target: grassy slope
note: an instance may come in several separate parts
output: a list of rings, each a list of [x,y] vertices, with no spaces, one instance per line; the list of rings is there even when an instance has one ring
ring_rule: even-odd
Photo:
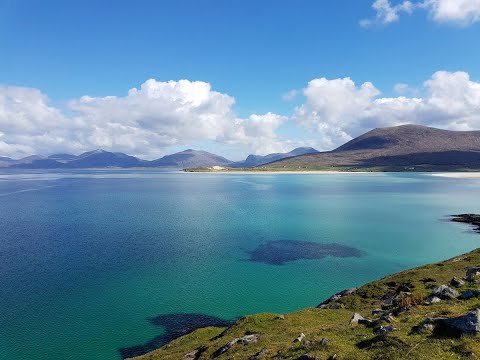
[[[360,287],[356,293],[342,298],[340,309],[322,309],[310,308],[285,315],[285,320],[277,319],[275,314],[258,314],[244,317],[228,329],[214,328],[199,329],[193,333],[178,339],[158,350],[136,359],[141,360],[166,359],[182,359],[185,354],[201,346],[207,347],[199,359],[210,359],[213,352],[235,338],[250,332],[263,334],[257,343],[246,345],[236,345],[217,359],[248,359],[264,348],[269,352],[257,359],[295,359],[304,354],[315,355],[322,359],[327,359],[336,353],[338,359],[465,359],[471,351],[480,357],[480,340],[474,336],[465,336],[461,338],[438,337],[431,334],[412,334],[412,328],[420,324],[426,317],[447,316],[457,316],[480,306],[480,299],[474,298],[466,301],[456,300],[443,301],[430,306],[420,305],[414,306],[394,319],[392,325],[398,330],[383,338],[373,335],[372,329],[362,325],[351,327],[348,322],[355,311],[370,319],[378,319],[371,315],[372,310],[380,307],[382,297],[389,293],[395,292],[399,285],[407,283],[413,285],[411,298],[416,299],[427,297],[435,285],[447,284],[453,276],[464,277],[466,268],[480,264],[480,248],[465,255],[439,263],[428,265],[394,274]],[[292,341],[302,332],[306,335],[306,339],[313,342],[309,345],[301,345]],[[330,343],[326,346],[317,343],[321,338],[327,338]],[[459,291],[473,288],[467,282]],[[388,324],[382,321],[377,320],[376,325]],[[419,281],[429,278],[435,281],[425,282]]]

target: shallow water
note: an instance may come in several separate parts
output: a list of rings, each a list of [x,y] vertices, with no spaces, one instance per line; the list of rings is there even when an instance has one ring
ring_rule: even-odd
[[[451,257],[480,246],[480,238],[464,225],[445,221],[448,214],[479,212],[480,180],[431,177],[426,174],[320,174],[316,175],[268,174],[203,174],[145,171],[79,171],[62,172],[2,172],[0,177],[0,353],[2,358],[52,360],[120,359],[127,349],[137,349],[170,336],[164,332],[173,323],[189,319],[201,321],[228,321],[247,313],[268,311],[280,313],[316,305],[333,293],[406,268]],[[336,251],[356,256],[324,256],[325,244],[335,244]],[[319,254],[309,257],[308,246]],[[260,261],[251,258],[260,249]]]

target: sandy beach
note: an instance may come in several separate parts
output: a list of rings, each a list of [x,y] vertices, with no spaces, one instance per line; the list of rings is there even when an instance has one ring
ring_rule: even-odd
[[[480,179],[480,172],[466,172],[462,173],[432,173],[431,176],[441,177],[454,178],[476,179]]]

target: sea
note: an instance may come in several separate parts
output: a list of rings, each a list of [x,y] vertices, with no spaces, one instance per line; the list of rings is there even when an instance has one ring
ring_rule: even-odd
[[[267,174],[245,174],[185,173],[178,171],[119,170],[32,171],[22,170],[4,170],[0,175],[0,359],[19,360],[117,360],[153,349],[197,326],[216,324],[224,326],[244,315],[260,312],[284,313],[316,306],[335,292],[360,285],[401,270],[453,257],[480,247],[480,237],[468,225],[450,222],[449,214],[480,212],[480,180],[436,177],[423,173]]]

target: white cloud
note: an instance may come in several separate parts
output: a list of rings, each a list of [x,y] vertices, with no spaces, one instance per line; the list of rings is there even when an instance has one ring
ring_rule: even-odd
[[[281,95],[283,100],[288,102],[293,100],[297,97],[298,93],[299,92],[295,89],[293,89]]]
[[[69,102],[69,115],[50,105],[47,96],[34,88],[0,86],[0,156],[19,157],[32,154],[50,154],[56,152],[78,153],[97,148],[127,153],[148,158],[154,158],[168,153],[170,147],[180,148],[210,142],[243,156],[249,153],[263,154],[288,151],[297,146],[313,146],[327,151],[372,128],[414,123],[449,129],[471,130],[480,128],[480,83],[472,80],[467,72],[438,71],[425,81],[421,90],[415,93],[408,84],[398,84],[394,87],[400,94],[396,97],[382,97],[379,89],[370,81],[358,85],[350,78],[329,79],[323,78],[311,80],[303,90],[304,102],[295,108],[291,117],[282,116],[271,112],[264,114],[252,114],[244,118],[238,117],[232,109],[234,97],[214,91],[209,83],[184,80],[163,82],[148,80],[137,89],[132,89],[123,97],[83,97]],[[287,139],[289,133],[294,133],[297,139]],[[418,93],[427,94],[419,98]]]
[[[433,74],[431,78],[424,83],[425,97],[379,97],[380,91],[371,83],[367,82],[358,86],[349,78],[330,80],[323,78],[310,81],[303,92],[306,99],[304,104],[296,108],[292,119],[307,130],[317,133],[322,141],[323,149],[330,149],[373,128],[411,123],[421,124],[449,129],[464,130],[471,130],[480,128],[480,83],[471,80],[468,73],[439,71]]]
[[[428,8],[431,15],[435,21],[445,23],[451,23],[465,26],[472,24],[480,20],[480,0],[428,0],[424,2],[424,6]]]
[[[185,80],[162,82],[151,79],[143,83],[140,88],[132,88],[125,97],[110,96],[102,97],[84,96],[69,103],[70,116],[49,105],[47,96],[36,89],[4,86],[0,88],[0,154],[18,157],[34,153],[47,154],[55,152],[78,152],[99,148],[123,152],[153,158],[164,154],[169,146],[176,145],[180,146],[201,141],[210,141],[248,147],[248,151],[261,152],[270,148],[277,148],[286,141],[276,134],[276,129],[287,119],[271,113],[263,115],[254,114],[245,119],[238,118],[231,108],[236,101],[229,95],[213,91],[210,84],[205,82]]]
[[[361,26],[366,27],[378,24],[389,24],[398,21],[402,13],[409,14],[416,10],[426,10],[435,22],[444,23],[448,23],[461,26],[465,26],[470,25],[480,20],[480,0],[425,0],[413,2],[409,1],[403,1],[399,2],[394,6],[390,0],[377,0],[371,5],[375,12],[375,17],[372,19],[364,19],[359,22]]]
[[[415,5],[410,1],[403,1],[395,5],[392,5],[389,0],[377,0],[372,4],[372,8],[376,11],[376,15],[374,19],[364,19],[360,21],[360,25],[366,27],[370,26],[376,23],[389,24],[398,21],[401,13],[411,14],[414,9]]]

